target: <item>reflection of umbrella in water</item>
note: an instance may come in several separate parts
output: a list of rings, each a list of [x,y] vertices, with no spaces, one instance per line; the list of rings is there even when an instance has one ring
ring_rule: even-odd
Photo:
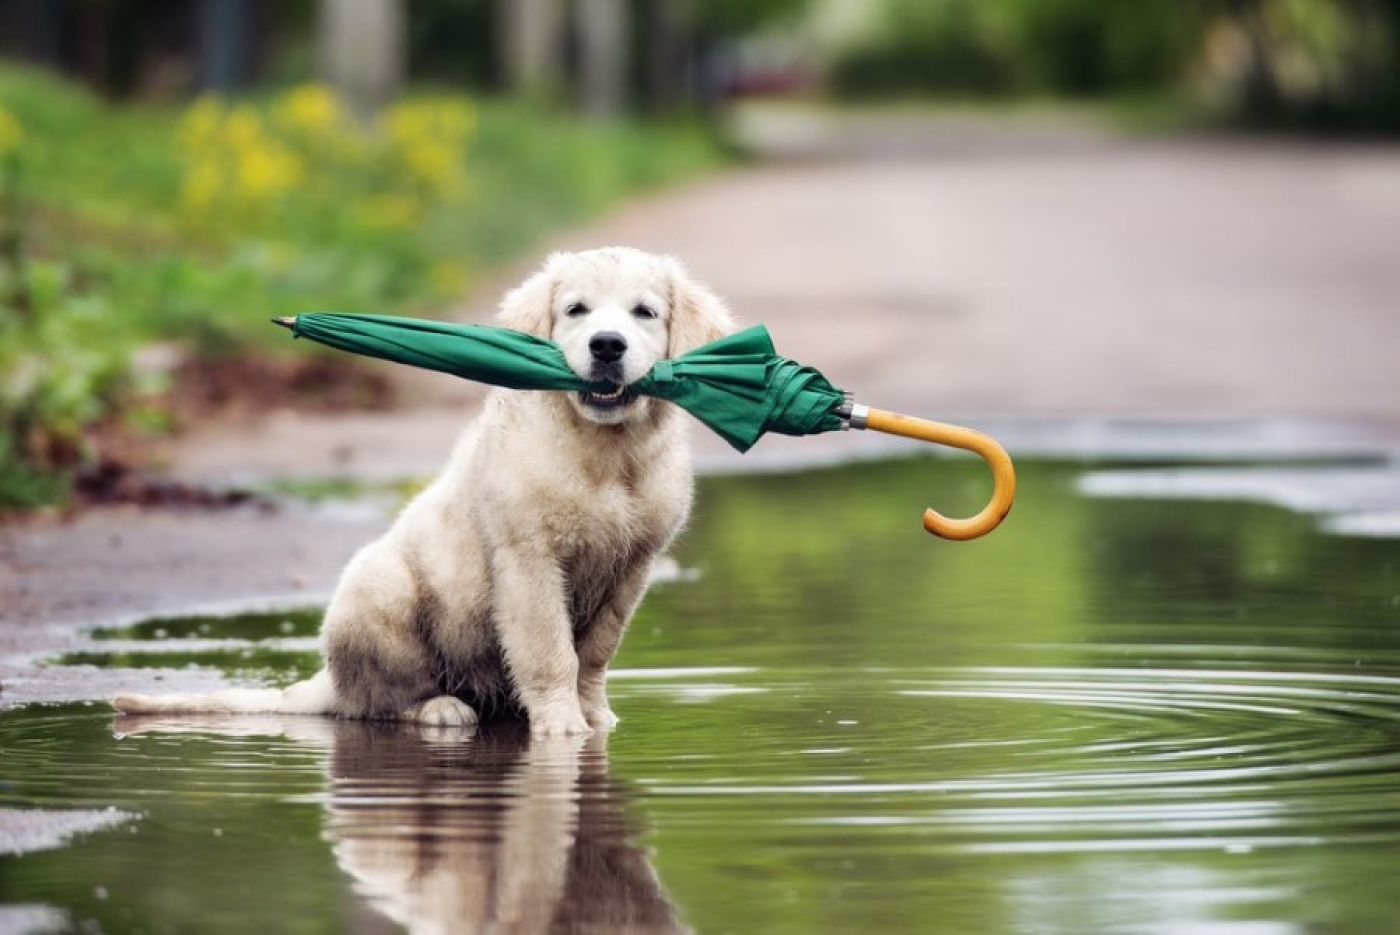
[[[856,403],[814,369],[777,355],[765,327],[755,326],[672,359],[662,361],[627,391],[669,400],[690,412],[741,452],[748,450],[765,432],[805,435],[851,428],[873,430],[970,450],[984,459],[994,472],[994,493],[988,506],[969,519],[949,519],[930,509],[924,514],[924,527],[934,535],[961,540],[979,537],[995,528],[1008,513],[1014,497],[1015,477],[1010,457],[994,439],[973,430],[870,408]],[[339,349],[457,375],[472,380],[517,389],[584,391],[600,387],[575,375],[561,349],[552,342],[522,332],[486,326],[456,324],[387,316],[315,313],[273,320],[301,336]]]

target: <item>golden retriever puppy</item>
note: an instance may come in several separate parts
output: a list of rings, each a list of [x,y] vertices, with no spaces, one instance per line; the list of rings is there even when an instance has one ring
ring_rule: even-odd
[[[285,690],[233,690],[200,696],[124,696],[115,704],[127,713],[268,711],[466,726],[481,716],[523,714],[536,735],[572,735],[615,726],[605,689],[606,668],[646,587],[652,562],[669,544],[687,518],[693,490],[684,414],[674,405],[628,391],[655,363],[717,339],[734,327],[722,301],[690,278],[677,261],[624,247],[550,256],[543,269],[505,296],[498,323],[556,341],[579,377],[614,387],[599,393],[492,391],[480,418],[465,432],[442,475],[409,504],[384,536],[364,547],[347,565],[323,621],[324,671]]]

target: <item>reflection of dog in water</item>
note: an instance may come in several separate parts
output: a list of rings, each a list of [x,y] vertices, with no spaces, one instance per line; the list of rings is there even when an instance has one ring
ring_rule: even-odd
[[[340,867],[354,879],[357,892],[379,913],[415,932],[683,931],[643,850],[634,841],[639,830],[621,790],[609,777],[603,738],[531,738],[525,729],[503,727],[478,733],[467,729],[300,718],[222,718],[122,717],[115,726],[120,734],[167,732],[256,736],[278,734],[326,748],[329,789],[325,832]]]

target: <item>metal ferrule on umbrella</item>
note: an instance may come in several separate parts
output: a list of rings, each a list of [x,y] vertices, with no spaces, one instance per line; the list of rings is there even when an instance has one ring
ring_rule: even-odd
[[[998,526],[1010,510],[1016,489],[1012,460],[998,443],[985,434],[960,426],[930,421],[860,405],[818,371],[777,354],[765,327],[754,326],[658,364],[627,389],[632,392],[664,399],[684,408],[742,453],[768,432],[802,436],[850,428],[872,430],[966,450],[981,456],[993,471],[994,493],[986,508],[968,519],[953,519],[927,509],[922,524],[930,533],[951,540],[979,538]],[[573,372],[560,348],[549,340],[509,329],[387,316],[312,313],[274,320],[297,336],[351,352],[456,375],[464,378],[522,390],[590,391],[598,388]]]
[[[992,470],[994,486],[992,498],[980,512],[966,519],[949,518],[930,508],[923,514],[923,525],[928,532],[946,539],[962,541],[980,537],[993,530],[1006,518],[1014,502],[1016,483],[1014,465],[1006,450],[994,439],[983,433],[965,427],[918,418],[878,409],[856,403],[848,394],[846,400],[835,410],[847,429],[870,430],[967,450],[981,457]]]

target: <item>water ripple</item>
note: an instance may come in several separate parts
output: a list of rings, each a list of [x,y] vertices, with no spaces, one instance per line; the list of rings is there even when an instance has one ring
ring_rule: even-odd
[[[750,729],[747,768],[693,782],[661,772],[643,780],[649,794],[702,821],[711,801],[728,799],[725,809],[750,807],[792,827],[861,828],[864,833],[916,839],[922,848],[970,853],[1205,849],[1249,851],[1254,848],[1400,841],[1400,679],[1375,675],[1260,671],[1256,669],[1146,669],[982,667],[918,672],[882,671],[884,684],[866,691],[883,697],[885,718],[866,719],[837,746],[798,748],[812,766],[806,773],[761,769],[766,758],[792,752],[778,735]],[[801,693],[803,684],[771,685],[773,694]]]

